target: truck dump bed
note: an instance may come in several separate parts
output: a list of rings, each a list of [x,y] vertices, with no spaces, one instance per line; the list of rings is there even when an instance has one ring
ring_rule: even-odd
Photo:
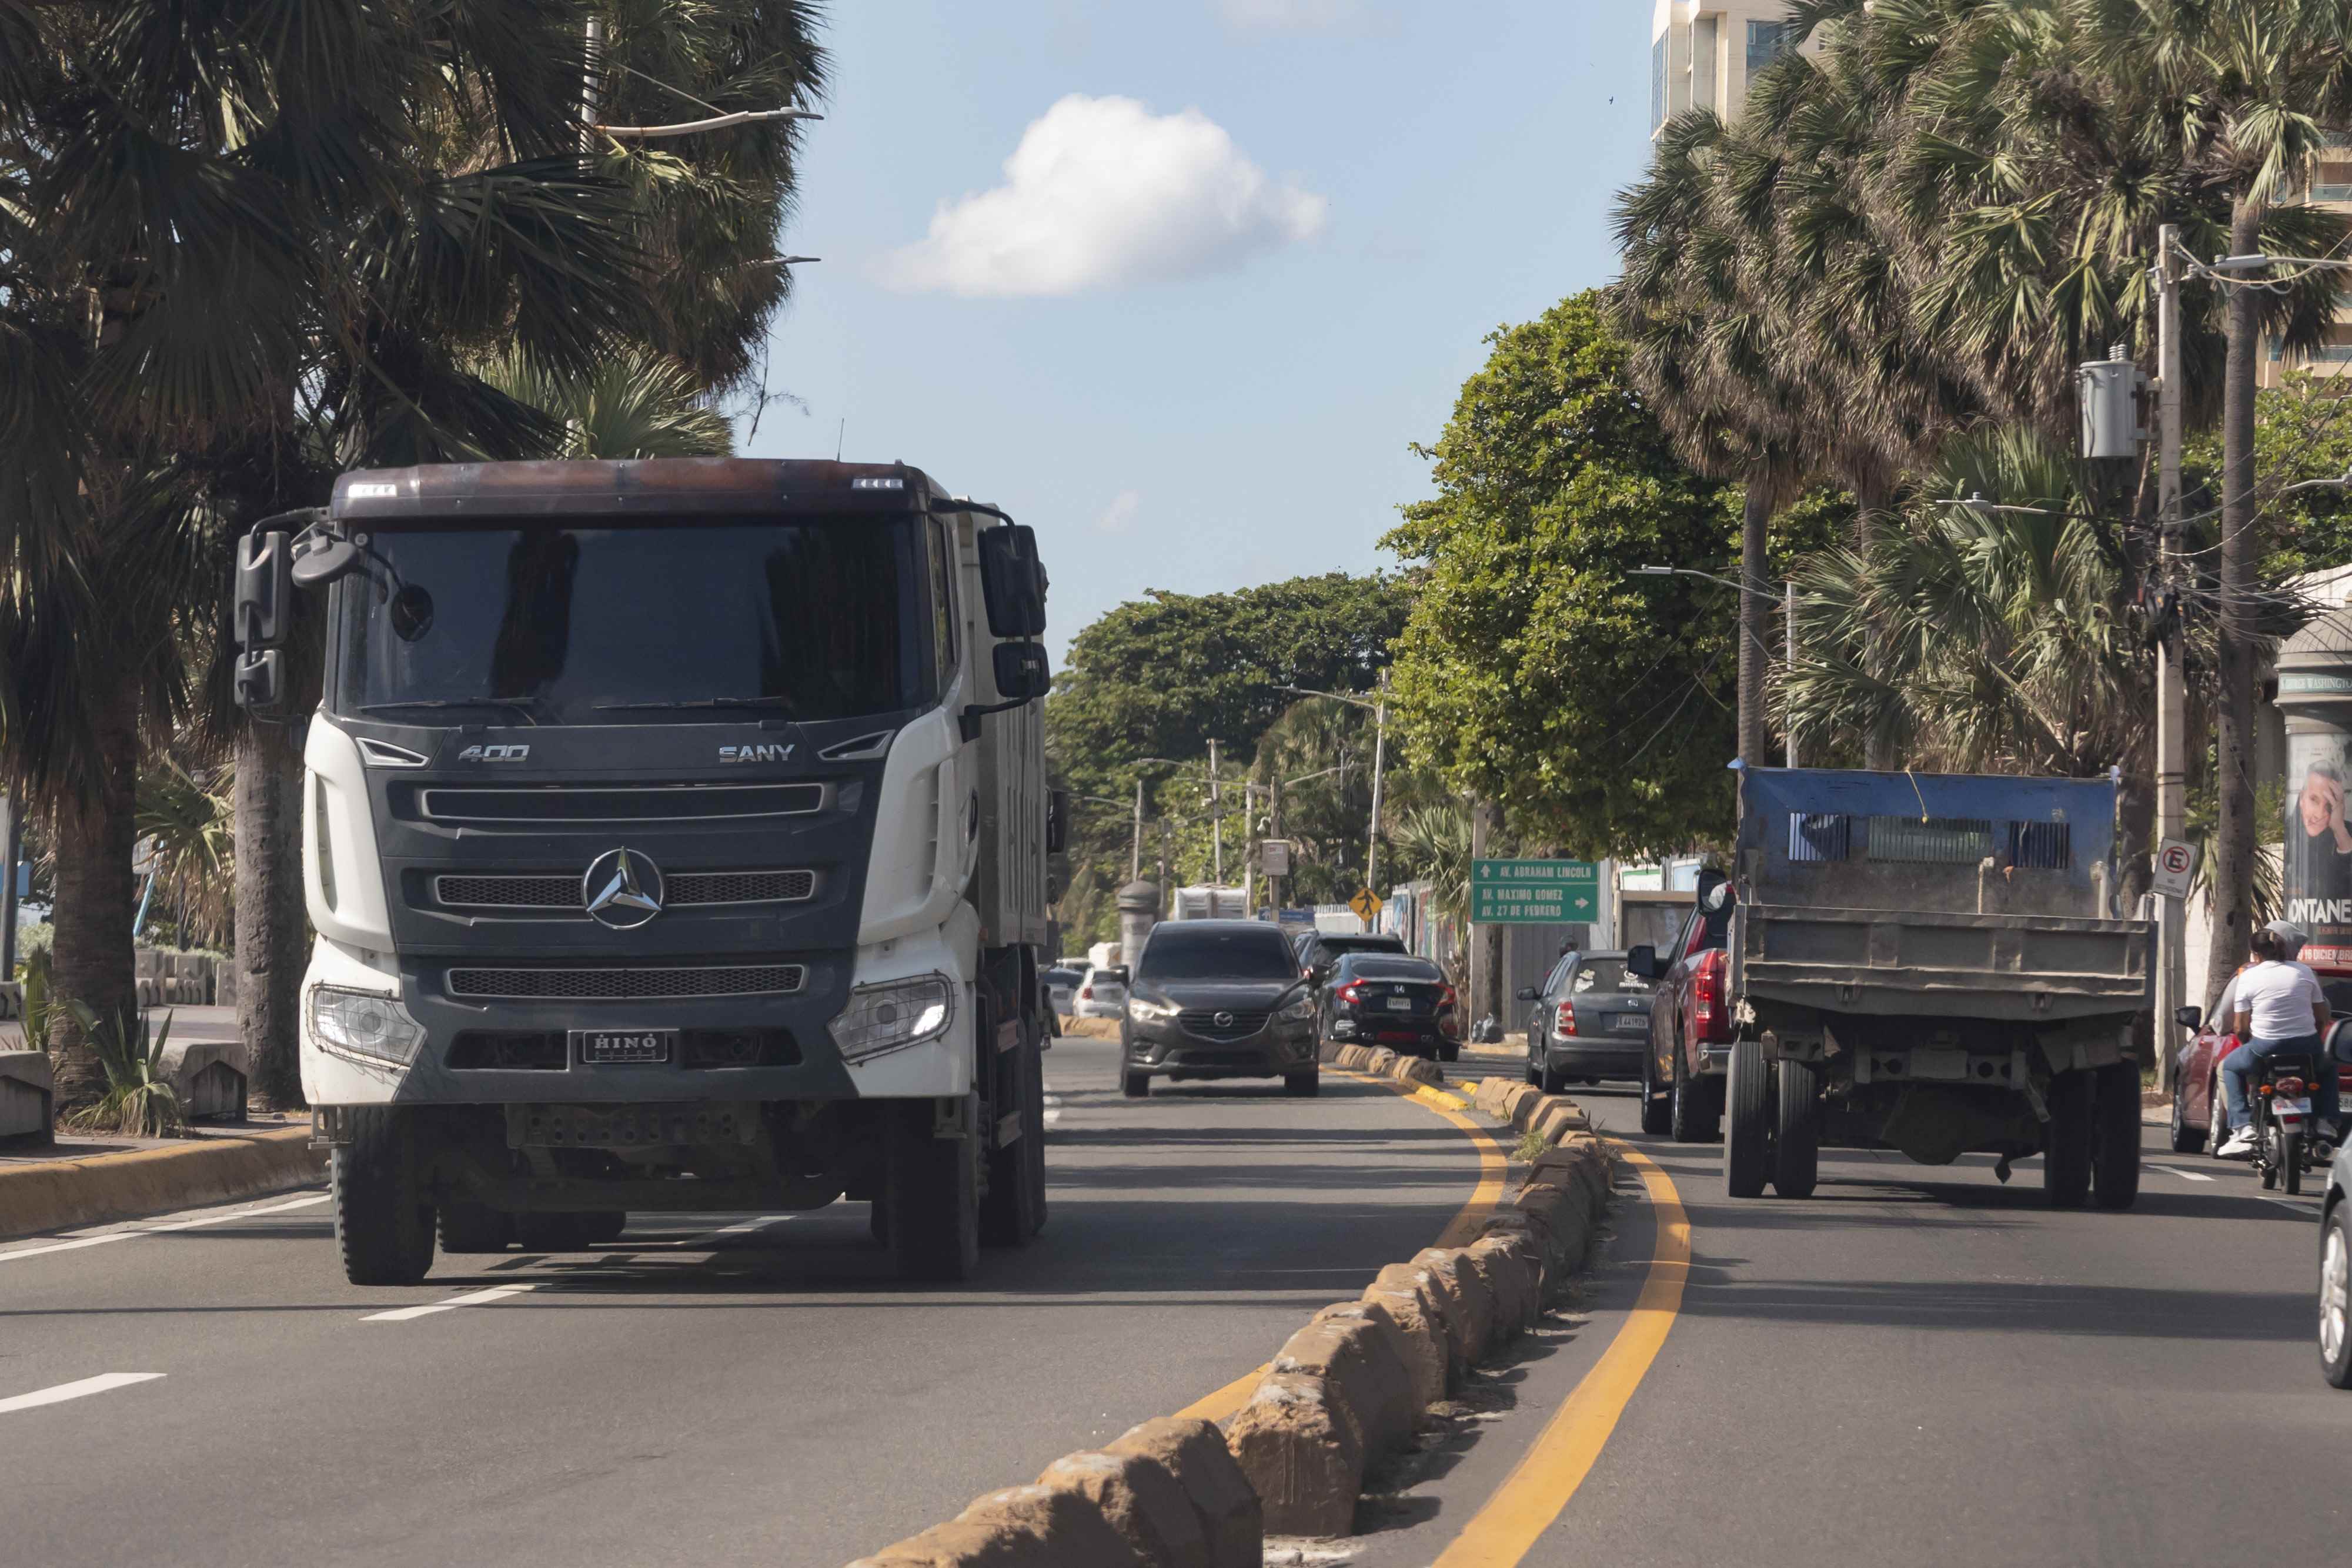
[[[1849,1015],[1940,1014],[2036,1022],[2130,1012],[2152,1005],[2153,928],[2147,922],[2113,918],[2114,786],[2105,780],[1745,768],[1738,856],[1742,894],[1731,939],[1733,994]]]

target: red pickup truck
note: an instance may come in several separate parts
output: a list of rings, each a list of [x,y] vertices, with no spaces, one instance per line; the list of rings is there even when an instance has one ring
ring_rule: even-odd
[[[1728,1059],[1738,1032],[1730,1001],[1728,938],[1733,905],[1731,886],[1720,872],[1702,872],[1696,902],[1673,943],[1663,954],[1652,944],[1632,947],[1624,965],[1629,972],[1651,979],[1656,987],[1649,1015],[1649,1043],[1642,1075],[1642,1127],[1648,1134],[1669,1134],[1679,1143],[1708,1142],[1719,1137]]]

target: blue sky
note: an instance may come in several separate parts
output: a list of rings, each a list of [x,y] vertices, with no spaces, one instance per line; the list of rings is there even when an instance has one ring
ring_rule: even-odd
[[[1309,572],[1393,564],[1377,545],[1400,503],[1428,494],[1426,469],[1407,443],[1435,438],[1486,332],[1615,274],[1606,218],[1612,192],[1639,173],[1646,145],[1649,5],[1645,0],[988,0],[836,4],[827,35],[836,70],[827,120],[808,129],[799,214],[784,237],[790,252],[814,255],[772,337],[771,386],[806,406],[772,405],[743,449],[761,456],[831,455],[845,418],[845,456],[917,463],[950,488],[998,502],[1037,528],[1053,580],[1054,653],[1103,611],[1151,587],[1208,592]]]

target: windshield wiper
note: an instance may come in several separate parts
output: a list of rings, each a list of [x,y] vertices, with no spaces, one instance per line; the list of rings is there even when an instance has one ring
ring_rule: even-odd
[[[726,696],[697,699],[628,701],[594,704],[596,711],[628,710],[655,710],[668,711],[702,709],[791,707],[795,699],[782,695],[761,696]]]
[[[483,698],[479,699],[404,699],[360,705],[358,711],[364,713],[406,709],[445,709],[488,707],[503,709],[521,716],[527,725],[537,727],[539,722],[529,706],[522,703],[502,699]]]

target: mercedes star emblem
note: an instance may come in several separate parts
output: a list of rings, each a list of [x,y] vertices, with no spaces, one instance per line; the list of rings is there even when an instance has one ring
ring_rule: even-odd
[[[605,852],[592,862],[583,877],[582,897],[587,915],[612,929],[625,930],[642,925],[662,912],[664,886],[660,870],[648,856],[625,847]]]
[[[1229,1029],[1234,1024],[1234,1015],[1230,1011],[1220,1010],[1214,1014],[1213,1022],[1218,1029]]]

